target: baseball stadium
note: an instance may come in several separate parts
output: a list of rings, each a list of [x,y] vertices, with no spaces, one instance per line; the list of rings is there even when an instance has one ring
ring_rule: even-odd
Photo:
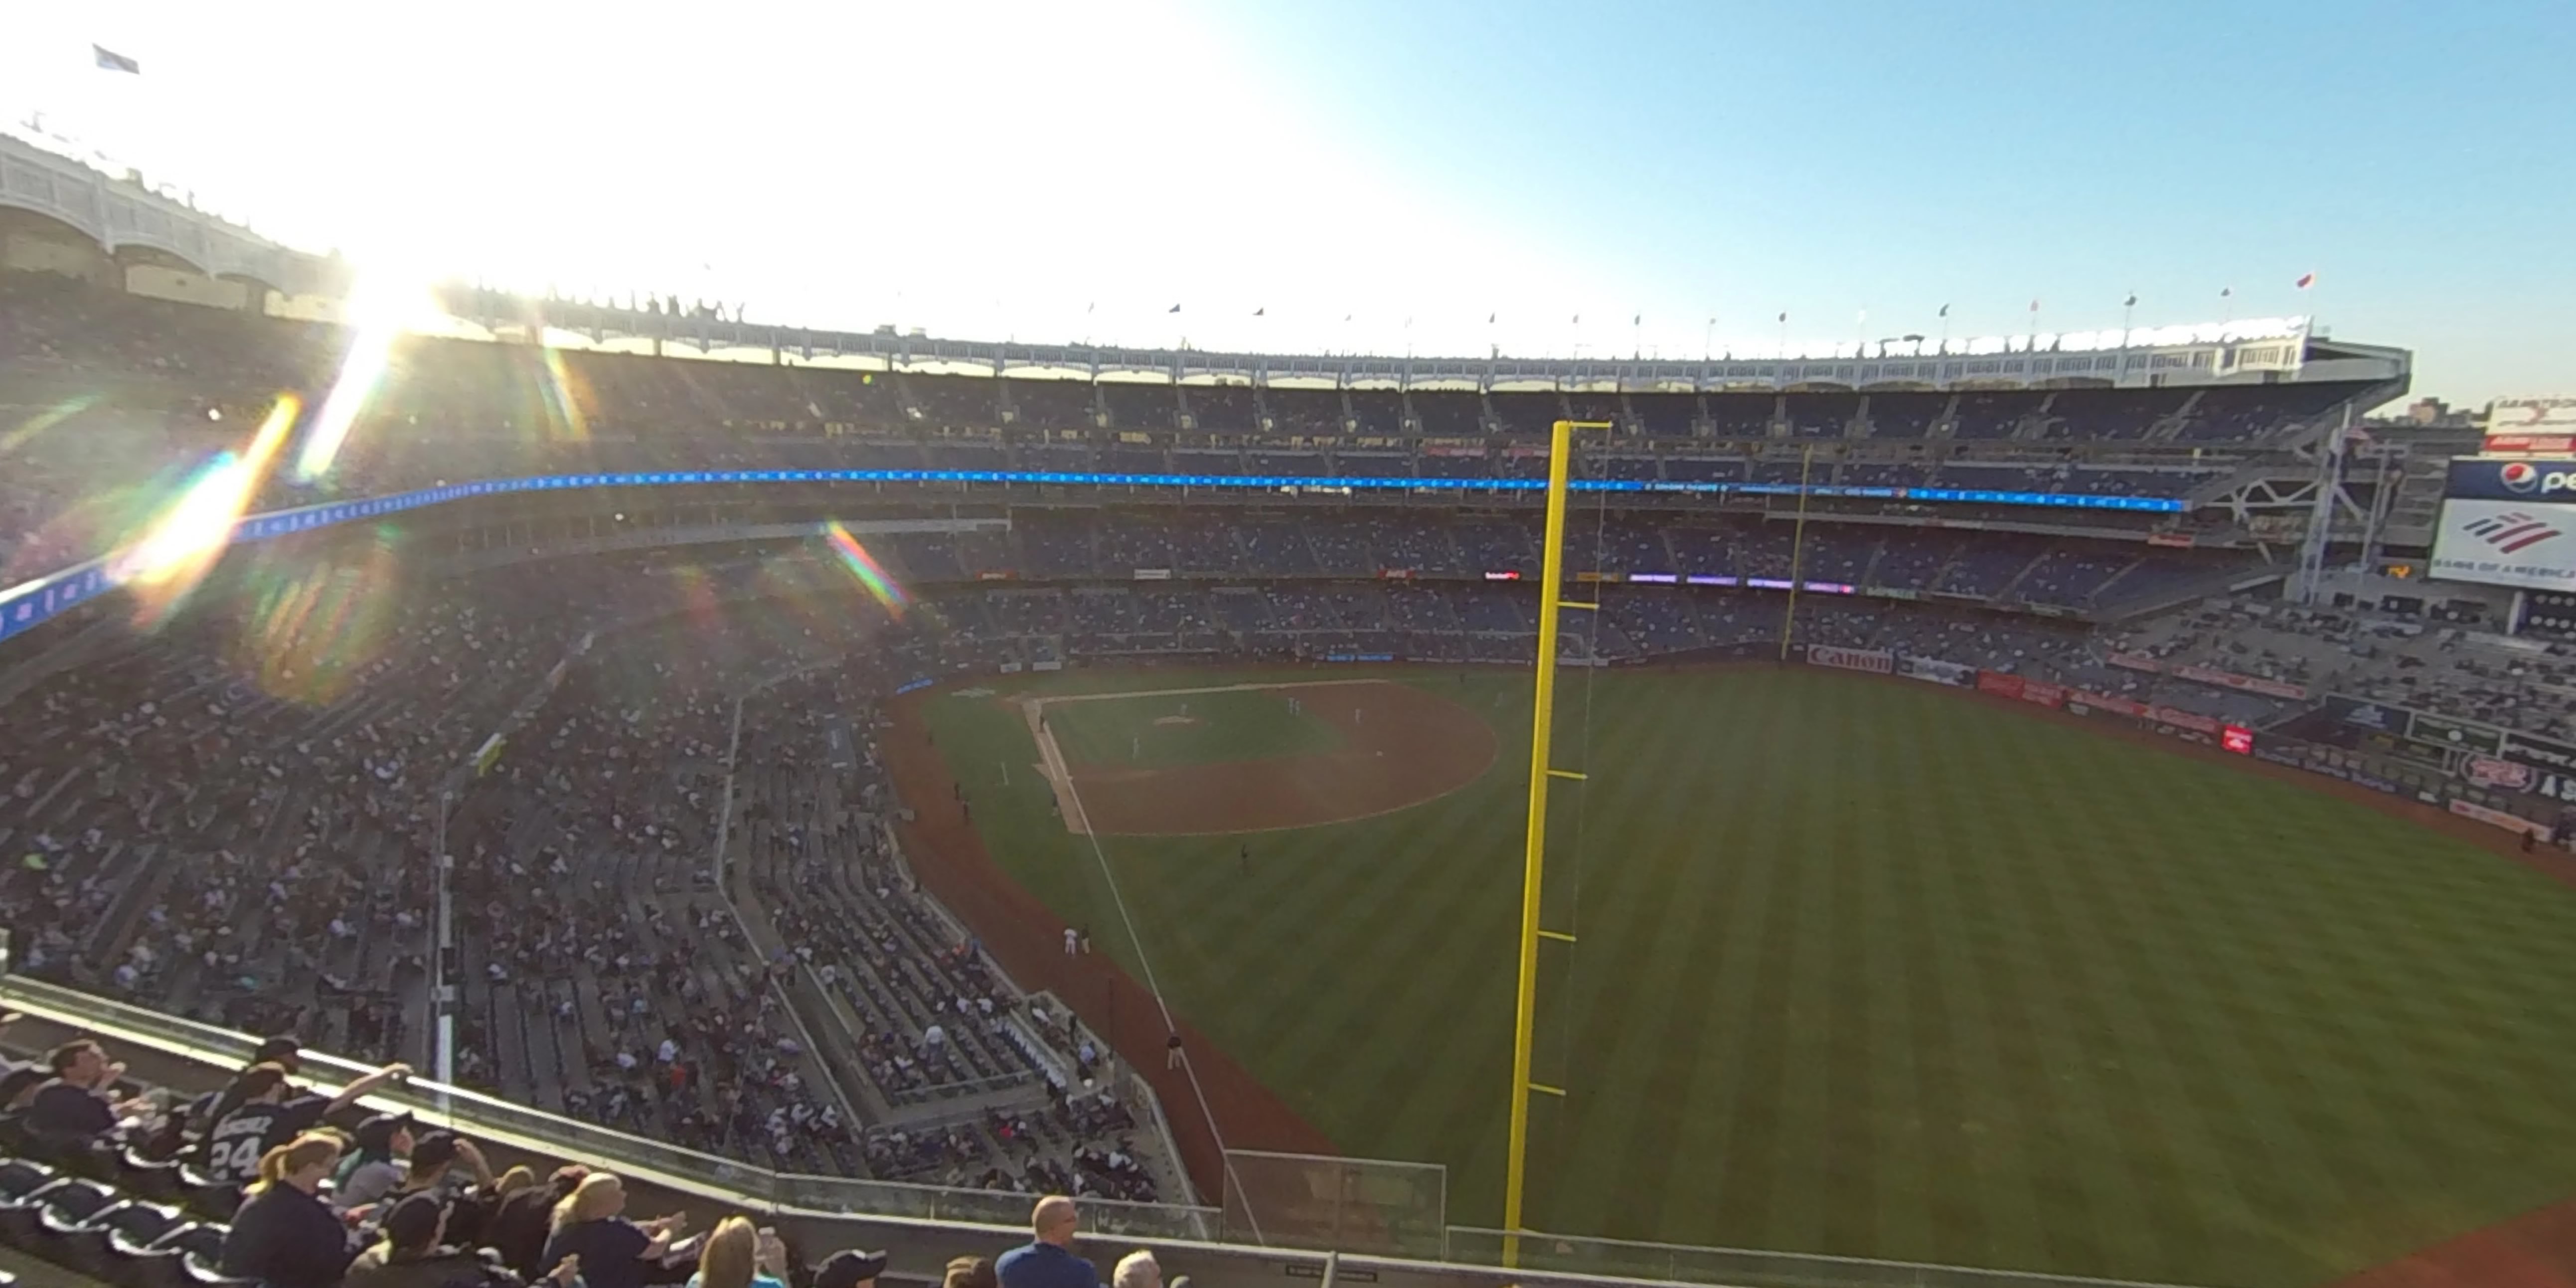
[[[349,269],[27,140],[0,136],[0,1004],[0,1286],[302,1288],[251,1232],[288,1188],[388,1259],[454,1243],[529,1284],[574,1260],[592,1288],[715,1280],[737,1214],[788,1288],[927,1282],[1024,1242],[1040,1195],[1079,1201],[1082,1256],[1220,1288],[1291,1278],[1444,1288],[1667,1282],[1760,1288],[2425,1288],[2576,1283],[2576,1004],[2556,976],[2576,921],[2576,399],[2501,399],[2480,432],[2377,418],[2414,387],[2414,353],[2289,316],[1619,358],[1219,351],[785,326],[665,299],[591,301],[447,282],[433,333],[355,321]],[[602,1175],[651,1221],[588,1205]]]

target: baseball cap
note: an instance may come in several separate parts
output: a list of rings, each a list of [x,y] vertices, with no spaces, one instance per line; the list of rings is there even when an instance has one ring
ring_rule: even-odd
[[[415,1193],[396,1203],[385,1217],[381,1228],[388,1240],[398,1247],[419,1247],[436,1237],[440,1221],[445,1211],[445,1204],[436,1196],[426,1193]]]
[[[443,1166],[458,1157],[459,1137],[453,1131],[436,1130],[416,1135],[410,1159],[412,1174],[416,1177]]]
[[[378,1114],[365,1119],[354,1132],[353,1140],[358,1149],[368,1153],[390,1153],[394,1136],[404,1132],[412,1132],[418,1145],[417,1121],[412,1114],[407,1112],[398,1114]]]
[[[882,1251],[873,1252],[851,1249],[835,1253],[816,1269],[813,1280],[814,1288],[855,1288],[878,1277],[887,1266],[887,1254]]]
[[[255,1050],[251,1064],[278,1063],[293,1071],[300,1063],[300,1043],[293,1037],[280,1036],[264,1039]]]

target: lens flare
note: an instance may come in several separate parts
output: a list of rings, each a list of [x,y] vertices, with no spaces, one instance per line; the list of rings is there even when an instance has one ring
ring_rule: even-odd
[[[77,416],[98,402],[97,395],[83,394],[40,411],[21,425],[0,434],[0,456],[12,453],[47,431]]]
[[[167,620],[214,566],[229,543],[232,531],[261,487],[300,412],[302,404],[293,394],[282,394],[244,453],[223,452],[206,465],[140,539],[111,557],[109,577],[134,593],[137,624],[148,628]]]
[[[409,329],[433,325],[441,320],[428,288],[416,276],[379,269],[357,275],[345,308],[354,333],[333,386],[304,435],[294,468],[298,482],[313,483],[329,472],[358,418],[380,387],[389,368],[395,341]]]
[[[330,706],[354,692],[367,670],[384,656],[393,634],[393,609],[397,600],[395,544],[391,532],[379,528],[371,546],[364,551],[340,553],[323,563],[308,563],[303,557],[281,552],[256,564],[249,582],[255,589],[229,656],[234,670],[272,696],[314,707]]]
[[[824,525],[823,534],[840,561],[861,583],[868,592],[896,618],[902,617],[910,601],[905,591],[866,550],[852,533],[840,521],[829,521]]]
[[[579,386],[565,364],[560,349],[550,345],[540,345],[540,351],[545,377],[540,392],[546,404],[546,424],[557,438],[581,441],[590,437]]]

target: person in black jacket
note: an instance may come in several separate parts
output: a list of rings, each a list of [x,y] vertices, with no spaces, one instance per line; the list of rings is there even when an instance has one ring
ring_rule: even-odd
[[[446,1243],[447,1219],[452,1210],[436,1193],[417,1192],[395,1204],[384,1220],[380,1240],[359,1254],[348,1269],[343,1288],[522,1288],[530,1282],[539,1282],[542,1288],[571,1288],[579,1275],[578,1258],[566,1258],[545,1281],[528,1281],[504,1266],[497,1251],[454,1246]]]
[[[344,1226],[316,1191],[333,1172],[344,1148],[341,1138],[334,1132],[308,1132],[262,1156],[257,1179],[236,1215],[222,1246],[220,1265],[225,1275],[259,1279],[269,1288],[335,1288],[354,1258]]]

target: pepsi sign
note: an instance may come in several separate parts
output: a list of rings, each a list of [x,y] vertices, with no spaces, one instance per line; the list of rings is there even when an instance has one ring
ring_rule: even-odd
[[[2477,458],[2456,458],[2450,462],[2447,496],[2462,499],[2576,502],[2576,458],[2543,458],[2504,460]]]

